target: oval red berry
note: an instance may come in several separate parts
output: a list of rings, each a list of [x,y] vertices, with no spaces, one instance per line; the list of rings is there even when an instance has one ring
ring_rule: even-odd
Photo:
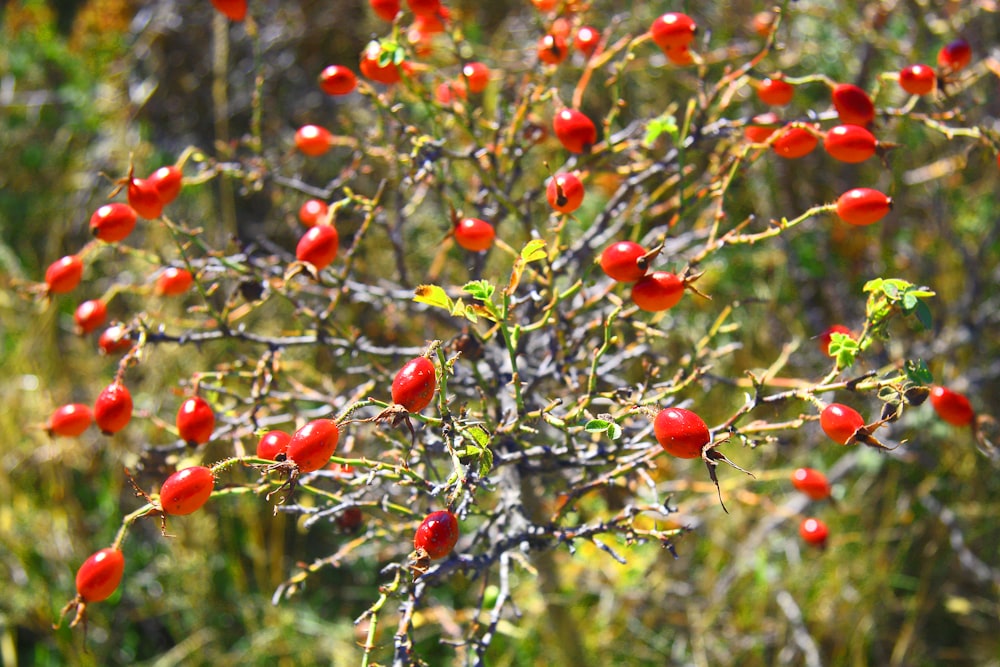
[[[161,486],[159,502],[164,512],[173,515],[188,515],[198,510],[208,501],[214,489],[215,480],[212,472],[209,468],[201,466],[194,466],[173,473]]]
[[[806,518],[800,523],[799,530],[802,539],[809,544],[819,547],[824,547],[827,541],[829,532],[827,525],[822,520],[814,518]]]
[[[200,396],[195,396],[184,401],[177,412],[176,419],[176,426],[181,439],[191,445],[198,445],[206,443],[211,439],[215,425],[215,414],[208,402]]]
[[[711,442],[710,432],[705,422],[694,412],[682,408],[670,407],[662,410],[658,413],[654,421],[654,433],[657,440],[664,450],[675,457],[688,459],[701,457],[705,446]]]
[[[824,408],[820,416],[820,425],[826,435],[839,444],[847,445],[858,429],[866,426],[863,417],[855,410],[849,406],[837,403],[833,403]]]
[[[122,552],[113,548],[105,548],[91,555],[79,568],[76,575],[76,588],[79,595],[86,603],[98,602],[107,599],[118,588],[123,575],[125,562]]]
[[[670,12],[657,17],[653,22],[650,28],[650,35],[659,48],[665,52],[675,49],[686,47],[693,41],[697,31],[697,25],[691,17],[685,14],[676,12]]]
[[[836,212],[839,218],[849,224],[856,226],[866,226],[879,221],[889,213],[892,207],[892,199],[878,190],[867,188],[854,188],[841,195],[836,202]]]
[[[860,163],[875,155],[878,143],[874,135],[863,127],[856,125],[840,125],[830,129],[824,137],[824,147],[827,153],[839,161],[847,163]]]
[[[495,237],[495,231],[492,225],[485,221],[477,218],[464,218],[459,221],[453,232],[456,243],[466,250],[477,252],[489,249],[493,244]]]
[[[915,95],[925,95],[930,93],[934,90],[936,83],[936,73],[931,67],[921,64],[913,64],[902,69],[899,74],[899,83],[901,88],[908,93]]]
[[[322,155],[330,150],[332,143],[332,135],[327,129],[320,126],[310,124],[300,127],[296,132],[294,140],[297,149],[305,155],[312,157],[317,157]]]
[[[83,433],[93,422],[93,413],[90,407],[84,404],[68,404],[59,407],[50,416],[47,426],[48,433],[53,436],[76,437]]]
[[[256,457],[274,461],[280,456],[286,457],[287,448],[291,439],[291,435],[282,431],[274,430],[266,433],[261,437],[257,445],[256,452]]]
[[[930,393],[930,402],[935,411],[941,419],[956,426],[964,426],[972,424],[976,417],[970,402],[965,396],[942,386],[933,386]]]
[[[634,282],[645,276],[647,268],[639,260],[647,254],[646,249],[639,244],[631,241],[621,241],[613,244],[605,249],[601,255],[600,262],[603,271],[610,277],[619,282]]]
[[[183,294],[188,291],[193,284],[193,275],[187,269],[180,267],[168,267],[157,277],[154,288],[154,292],[158,295],[165,296],[178,296]]]
[[[792,482],[795,488],[809,497],[814,500],[821,500],[830,496],[831,488],[826,476],[821,472],[812,468],[797,468],[792,475]]]
[[[335,452],[339,439],[339,429],[335,421],[328,419],[319,419],[310,422],[299,429],[292,435],[286,450],[287,459],[293,461],[297,466],[300,472],[305,473],[314,471],[324,467]]]
[[[547,201],[553,209],[559,212],[568,214],[577,210],[582,203],[585,193],[583,183],[574,173],[558,173],[550,179],[546,189]]]
[[[318,78],[321,90],[328,95],[335,96],[346,95],[354,91],[357,85],[357,78],[353,71],[346,67],[341,65],[330,65],[322,70]]]
[[[119,382],[114,382],[103,390],[96,400],[93,412],[96,425],[105,434],[110,435],[124,429],[131,419],[133,408],[133,401],[129,390]]]
[[[414,547],[418,550],[423,550],[430,559],[438,559],[446,557],[453,549],[459,537],[459,527],[457,518],[452,512],[445,510],[430,513],[418,527],[414,539]]]
[[[297,245],[296,256],[299,261],[308,262],[314,265],[316,269],[321,270],[329,265],[335,257],[339,247],[339,236],[336,230],[332,225],[321,224],[310,228],[303,236]]]
[[[597,141],[597,131],[593,121],[583,113],[574,109],[564,108],[557,113],[553,123],[554,132],[557,138],[568,151],[579,154],[588,150]]]
[[[111,243],[123,240],[132,232],[137,223],[138,215],[132,207],[123,203],[116,202],[99,207],[90,218],[90,225],[91,233],[100,240]]]
[[[104,302],[100,300],[88,300],[79,304],[74,314],[74,319],[80,332],[86,334],[94,331],[105,323],[107,316],[107,308]]]
[[[834,106],[842,122],[848,124],[867,126],[875,119],[875,108],[871,99],[864,90],[852,84],[838,84],[833,88],[832,97]]]
[[[61,294],[70,292],[77,287],[81,280],[84,268],[81,258],[76,255],[68,255],[50,264],[46,271],[45,280],[49,294]]]
[[[631,297],[633,301],[641,310],[649,312],[657,312],[667,310],[677,305],[683,296],[685,287],[683,281],[675,274],[663,271],[656,271],[641,278],[632,286]]]
[[[398,372],[393,381],[391,391],[393,402],[403,406],[409,412],[419,412],[428,406],[433,398],[436,387],[436,373],[433,365],[426,357],[418,357],[406,363]]]

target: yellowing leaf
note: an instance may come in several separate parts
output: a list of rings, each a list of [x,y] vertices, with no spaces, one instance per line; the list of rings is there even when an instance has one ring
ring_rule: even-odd
[[[435,285],[420,285],[415,290],[414,301],[441,308],[451,310],[453,304],[442,287]]]

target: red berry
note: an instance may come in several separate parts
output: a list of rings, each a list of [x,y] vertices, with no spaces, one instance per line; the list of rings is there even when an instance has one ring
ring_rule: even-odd
[[[691,65],[694,61],[693,55],[688,46],[673,47],[665,51],[667,58],[674,64],[680,66],[686,66]]]
[[[553,123],[554,134],[567,150],[573,153],[582,153],[589,150],[592,145],[596,143],[597,137],[597,130],[592,120],[576,109],[564,108],[557,113]]]
[[[794,94],[794,87],[783,80],[779,75],[774,78],[767,78],[760,82],[756,88],[756,92],[761,101],[770,106],[783,106],[787,105],[792,101]]]
[[[827,436],[839,444],[847,445],[858,429],[866,426],[863,417],[851,407],[837,403],[832,403],[824,408],[820,416],[820,426]]]
[[[532,4],[541,12],[548,12],[554,10],[560,0],[532,0]]]
[[[926,95],[934,90],[936,83],[936,75],[933,69],[927,65],[919,64],[913,64],[902,69],[899,74],[899,83],[902,89],[908,93],[915,95]]]
[[[84,266],[81,258],[76,255],[68,255],[50,264],[46,271],[45,280],[49,294],[61,294],[70,292],[77,287],[82,277]]]
[[[47,426],[48,433],[52,436],[76,437],[83,433],[93,422],[93,413],[89,406],[82,404],[67,404],[56,409],[50,417]]]
[[[112,355],[130,350],[133,346],[133,342],[128,335],[127,329],[118,323],[105,329],[100,335],[98,339],[98,346],[101,354],[106,355]]]
[[[662,15],[655,19],[650,28],[651,37],[660,49],[666,52],[688,46],[693,40],[697,31],[697,27],[693,19],[687,14],[671,12]]]
[[[318,419],[310,422],[299,429],[292,435],[286,450],[287,459],[292,461],[297,465],[299,472],[306,473],[318,470],[326,465],[330,457],[335,453],[339,438],[339,429],[335,421],[328,419]]]
[[[559,34],[548,33],[540,38],[537,45],[537,55],[539,60],[544,63],[551,65],[556,65],[564,61],[568,54],[568,46],[565,38]]]
[[[181,170],[175,166],[171,165],[158,168],[147,180],[152,183],[157,193],[162,204],[166,205],[172,202],[179,194],[183,185],[183,176]]]
[[[818,144],[819,140],[815,133],[804,127],[787,125],[778,131],[779,135],[770,146],[777,155],[787,159],[797,159],[805,156],[812,152]]]
[[[181,295],[188,291],[193,283],[193,275],[187,269],[179,267],[167,267],[157,278],[155,284],[154,291],[157,295],[166,296],[176,296]]]
[[[248,4],[247,0],[211,0],[214,7],[221,13],[231,20],[236,21],[243,21],[246,16],[248,8]]]
[[[131,233],[136,224],[138,215],[132,207],[126,204],[116,202],[102,206],[92,215],[89,223],[92,234],[100,240],[111,243],[123,240]]]
[[[160,195],[155,183],[147,179],[137,178],[130,178],[128,182],[127,197],[129,204],[139,216],[148,219],[154,219],[160,217],[164,205],[161,200]]]
[[[450,105],[455,101],[461,99],[466,99],[467,95],[464,81],[459,80],[457,81],[449,81],[440,83],[435,90],[435,98],[438,103],[442,105]]]
[[[370,4],[374,12],[381,18],[386,21],[392,22],[400,10],[400,0],[370,0]]]
[[[299,210],[298,217],[301,223],[307,227],[313,227],[317,225],[325,223],[329,208],[327,204],[321,200],[317,199],[311,199],[303,203]]]
[[[209,468],[201,466],[193,466],[176,472],[169,476],[161,486],[159,502],[164,513],[172,515],[188,515],[200,509],[210,497],[214,489],[215,480],[212,472]]]
[[[367,78],[382,84],[390,85],[398,82],[401,78],[401,72],[399,67],[391,61],[384,65],[379,65],[379,58],[382,52],[382,45],[377,41],[371,41],[362,52],[359,67],[361,73]]]
[[[327,129],[320,126],[310,124],[302,126],[296,131],[295,138],[295,144],[297,149],[304,154],[311,157],[318,157],[328,152],[331,147],[332,135]]]
[[[124,556],[117,548],[105,548],[93,554],[81,565],[76,575],[76,588],[79,595],[85,603],[100,602],[112,595],[119,585],[124,571]]]
[[[361,525],[363,521],[364,515],[361,509],[357,507],[349,507],[335,517],[335,521],[337,525],[342,531],[350,533],[356,531]]]
[[[259,440],[256,451],[256,457],[269,460],[277,460],[280,454],[283,458],[286,454],[288,445],[291,439],[291,435],[282,431],[275,430],[265,433]]]
[[[549,180],[546,191],[546,196],[549,204],[556,211],[569,214],[578,209],[583,200],[585,192],[582,182],[574,173],[558,173]]]
[[[933,386],[930,393],[930,402],[936,412],[941,419],[955,426],[964,426],[972,424],[975,420],[975,413],[968,399],[963,395],[942,386]]]
[[[807,518],[802,520],[799,527],[799,531],[802,538],[805,542],[818,547],[825,547],[828,536],[828,527],[822,520],[814,518]]]
[[[892,208],[892,199],[879,191],[868,188],[855,188],[842,194],[836,202],[836,212],[839,218],[849,224],[856,226],[864,226],[872,224],[882,219]]]
[[[852,84],[837,84],[832,91],[833,104],[842,122],[848,124],[867,126],[875,119],[875,108],[871,99],[865,91]]]
[[[820,471],[810,468],[799,468],[792,474],[792,482],[796,489],[803,493],[813,500],[821,500],[830,496],[831,488],[826,476]]]
[[[678,304],[684,293],[684,282],[675,274],[663,271],[656,271],[641,278],[632,286],[631,297],[634,303],[641,309],[648,312],[655,312],[667,310]]]
[[[297,245],[296,256],[299,261],[311,263],[316,269],[321,270],[330,264],[335,257],[339,246],[339,236],[333,225],[320,224],[311,228],[302,236]]]
[[[181,439],[190,445],[200,445],[210,441],[215,425],[215,414],[208,402],[199,396],[195,396],[184,401],[177,412],[176,419],[176,425]]]
[[[434,560],[446,557],[453,549],[459,537],[459,527],[457,518],[451,511],[441,510],[429,514],[418,527],[414,539],[414,548],[425,552],[430,559]]]
[[[462,73],[467,83],[469,91],[473,93],[480,93],[484,91],[489,84],[490,76],[490,70],[486,65],[480,62],[469,62],[464,65],[462,69]]]
[[[840,324],[834,324],[829,327],[818,336],[818,342],[822,352],[828,354],[829,352],[829,346],[832,340],[832,333],[840,333],[848,335],[852,335],[853,332],[847,326]]]
[[[464,249],[475,252],[486,250],[492,246],[495,236],[495,231],[492,225],[485,221],[477,218],[465,218],[460,220],[454,229],[454,237],[457,244]]]
[[[407,3],[415,16],[437,16],[440,12],[441,8],[441,4],[440,0],[407,0]]]
[[[94,331],[98,328],[103,325],[107,318],[107,308],[103,301],[99,300],[88,300],[80,303],[74,314],[74,318],[80,333],[86,334]]]
[[[675,457],[688,459],[702,456],[703,449],[712,439],[707,425],[696,413],[682,408],[670,407],[662,410],[658,413],[654,421],[654,433],[657,440],[664,450]]]
[[[131,419],[133,408],[133,401],[129,390],[121,383],[116,381],[104,389],[96,400],[93,412],[96,425],[105,435],[111,435],[125,428]]]
[[[573,43],[575,48],[586,56],[591,56],[598,46],[601,36],[597,30],[589,26],[582,26],[577,31],[574,37]]]
[[[773,111],[756,116],[751,119],[751,123],[746,126],[744,132],[746,138],[753,143],[763,143],[767,141],[769,137],[777,131],[777,126],[780,122],[779,117]]]
[[[357,78],[353,71],[346,67],[341,65],[330,65],[323,69],[318,78],[321,90],[328,95],[335,96],[350,94],[357,87]]]
[[[860,163],[870,158],[875,154],[878,143],[874,135],[862,126],[845,124],[830,129],[824,136],[824,149],[836,160],[848,163]]]
[[[409,412],[419,412],[429,405],[434,395],[436,387],[436,378],[434,365],[426,357],[418,357],[406,363],[397,373],[392,384],[391,393],[393,402],[403,406]]]
[[[639,244],[631,241],[622,241],[612,244],[603,251],[600,261],[601,267],[608,276],[619,282],[635,282],[646,274],[647,269],[645,265],[640,266],[639,260],[647,254],[646,249]]]
[[[959,38],[942,47],[939,51],[937,59],[940,67],[951,72],[956,72],[968,66],[971,61],[972,55],[971,47],[966,40]]]

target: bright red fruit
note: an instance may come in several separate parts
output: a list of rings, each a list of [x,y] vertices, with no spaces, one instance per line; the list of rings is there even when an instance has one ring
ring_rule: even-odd
[[[810,468],[797,468],[792,475],[792,482],[796,489],[803,493],[813,500],[821,500],[830,496],[831,488],[826,476],[820,471]]]
[[[84,334],[91,333],[104,324],[107,318],[107,308],[103,301],[99,300],[88,300],[79,304],[74,314],[74,319],[80,332]]]
[[[573,173],[558,173],[549,180],[546,191],[547,201],[553,209],[559,212],[568,214],[577,210],[582,203],[585,193],[582,181]]]
[[[161,486],[159,502],[164,513],[172,515],[188,515],[201,508],[210,497],[214,488],[215,479],[212,472],[209,468],[201,466],[193,466],[176,472],[169,476]]]
[[[93,412],[96,425],[105,435],[111,435],[125,428],[131,419],[133,408],[133,401],[129,390],[120,382],[116,381],[104,389],[96,400]]]
[[[172,202],[179,194],[183,185],[183,176],[181,171],[177,166],[170,165],[161,167],[154,172],[148,180],[153,186],[157,193],[162,204],[166,205]]]
[[[350,94],[357,87],[357,78],[353,71],[346,67],[341,65],[330,65],[323,69],[318,78],[319,85],[322,91],[328,95],[335,96]]]
[[[464,218],[459,221],[453,230],[455,241],[461,247],[472,252],[484,251],[491,247],[495,238],[495,231],[492,225],[485,221],[477,218]]]
[[[100,240],[111,243],[123,240],[130,234],[136,225],[138,216],[136,211],[130,206],[126,204],[116,202],[99,207],[90,218],[90,225],[91,233]]]
[[[866,188],[855,188],[842,194],[836,202],[836,213],[844,222],[856,226],[864,226],[872,224],[880,220],[890,212],[893,203],[891,198],[877,190]]]
[[[631,297],[634,303],[641,309],[648,312],[655,312],[667,310],[678,304],[684,294],[684,282],[675,274],[663,271],[656,271],[641,278],[632,286]]]
[[[679,66],[686,66],[690,65],[695,61],[692,53],[688,46],[681,46],[679,47],[671,48],[665,51],[665,54],[672,63]]]
[[[332,225],[320,224],[309,229],[301,238],[297,245],[296,256],[299,261],[308,262],[314,265],[316,269],[321,270],[330,264],[335,257],[339,246],[339,236],[336,230]]]
[[[131,349],[133,345],[133,341],[128,337],[126,328],[118,323],[105,329],[100,335],[98,339],[98,347],[101,354],[106,355],[111,355],[127,351]]]
[[[154,292],[158,295],[165,296],[176,296],[181,295],[188,291],[193,283],[193,275],[187,269],[179,267],[168,267],[157,277],[154,288]]]
[[[236,21],[243,21],[246,16],[248,8],[248,4],[247,0],[211,0],[214,7],[221,13],[231,20]]]
[[[377,41],[371,41],[362,52],[359,67],[361,74],[373,81],[388,85],[396,83],[401,79],[400,67],[392,62],[382,65],[378,64],[382,49],[381,44]]]
[[[874,135],[862,126],[845,124],[830,129],[824,136],[824,147],[827,153],[839,161],[849,163],[860,163],[875,155],[878,143]]]
[[[552,11],[558,4],[559,0],[531,0],[533,5],[540,11],[545,12]]]
[[[796,159],[804,157],[813,151],[818,144],[819,138],[811,131],[805,127],[788,125],[778,131],[779,135],[771,145],[773,151],[778,155],[787,159]]]
[[[310,422],[299,429],[292,435],[286,450],[287,459],[292,461],[297,465],[299,472],[306,473],[318,470],[326,465],[330,457],[335,453],[339,438],[339,429],[335,421],[330,419],[318,419]]]
[[[568,108],[564,108],[557,113],[553,123],[554,132],[557,138],[568,151],[579,154],[588,150],[597,141],[597,131],[593,121],[580,111]]]
[[[93,413],[89,406],[82,404],[67,404],[56,409],[49,418],[47,428],[49,435],[53,436],[76,437],[83,433],[93,422]]]
[[[654,433],[657,440],[664,450],[675,457],[688,459],[702,456],[703,449],[711,440],[710,432],[705,422],[695,413],[686,409],[674,407],[670,407],[662,410],[658,413],[654,421]]]
[[[298,217],[301,223],[307,227],[313,227],[319,224],[325,223],[329,209],[327,204],[321,200],[317,199],[311,199],[303,203],[298,212]]]
[[[431,361],[424,357],[418,357],[406,363],[397,373],[392,384],[391,393],[393,402],[403,406],[409,412],[419,412],[429,405],[434,395],[436,387],[436,379],[435,368]]]
[[[400,0],[370,0],[370,4],[374,12],[382,19],[389,22],[393,21],[400,10]]]
[[[473,93],[480,93],[484,91],[489,84],[490,76],[490,70],[486,65],[480,62],[469,62],[464,65],[462,69],[462,73],[467,83],[469,91]]]
[[[913,64],[902,69],[899,74],[899,83],[902,89],[908,93],[915,95],[926,95],[934,90],[936,83],[936,74],[932,68],[926,65],[920,64]]]
[[[697,26],[691,17],[682,13],[670,12],[662,15],[655,19],[650,28],[650,33],[653,40],[664,52],[688,46],[693,40],[697,31]]]
[[[622,241],[612,244],[603,251],[600,261],[601,267],[608,276],[619,282],[634,282],[645,276],[647,269],[646,265],[640,266],[639,260],[647,254],[646,249],[639,244],[631,241]]]
[[[76,588],[79,595],[85,603],[100,602],[112,595],[119,585],[124,571],[124,558],[122,552],[113,548],[105,548],[93,554],[81,565],[76,575]]]
[[[756,93],[761,101],[770,106],[783,106],[787,105],[792,101],[794,94],[794,87],[783,80],[779,75],[774,78],[767,78],[760,82],[756,88]]]
[[[601,35],[597,30],[589,26],[582,26],[577,31],[574,37],[573,43],[575,48],[587,57],[591,56],[596,49],[600,40]]]
[[[414,548],[425,552],[430,559],[434,560],[446,557],[453,549],[459,537],[459,527],[457,518],[451,511],[441,510],[429,514],[418,527],[414,539]]]
[[[951,72],[957,72],[966,67],[970,64],[972,57],[971,47],[966,40],[959,38],[942,47],[938,53],[937,59],[940,67]]]
[[[548,33],[540,38],[537,45],[537,55],[539,60],[544,63],[551,65],[556,65],[564,61],[568,54],[568,46],[565,38],[559,34]]]
[[[780,119],[773,111],[753,117],[750,124],[745,127],[744,132],[745,137],[750,141],[756,143],[765,143],[778,129],[777,125],[781,123]]]
[[[161,215],[164,204],[161,199],[155,183],[147,179],[137,178],[130,178],[127,187],[127,197],[129,204],[139,216],[148,219],[155,219]]]
[[[466,88],[463,80],[449,81],[440,83],[435,89],[435,100],[442,105],[449,105],[458,100],[467,98]]]
[[[419,16],[437,16],[441,10],[441,4],[440,0],[406,0],[409,6],[414,15]]]
[[[335,517],[335,521],[337,525],[342,531],[350,533],[356,531],[361,525],[364,519],[364,515],[361,509],[357,507],[349,507]]]
[[[865,425],[863,417],[851,407],[837,403],[832,403],[824,408],[820,416],[820,425],[826,435],[839,444],[846,445],[857,431]]]
[[[181,439],[190,445],[200,445],[210,441],[215,425],[215,414],[208,402],[199,396],[195,396],[184,401],[177,412],[176,419],[176,425]]]
[[[806,518],[800,523],[799,530],[801,536],[804,541],[812,545],[819,547],[825,547],[827,540],[829,531],[827,526],[822,520],[814,518]]]
[[[332,135],[327,129],[320,126],[310,124],[302,126],[296,131],[295,138],[295,144],[297,149],[304,154],[311,157],[317,157],[323,155],[331,149]]]
[[[833,88],[832,95],[833,103],[842,122],[848,124],[867,126],[875,119],[875,108],[871,99],[865,91],[852,84],[838,84]]]
[[[931,388],[930,398],[931,404],[938,415],[941,419],[956,426],[964,426],[972,424],[975,420],[975,413],[968,399],[963,395],[942,386],[935,386]]]
[[[271,460],[277,460],[279,455],[285,457],[288,445],[291,439],[291,435],[282,431],[273,430],[266,433],[261,437],[257,445],[256,452],[256,457]]]
[[[45,280],[49,294],[61,294],[70,292],[77,287],[82,278],[84,266],[81,258],[76,255],[68,255],[50,264],[45,273]]]

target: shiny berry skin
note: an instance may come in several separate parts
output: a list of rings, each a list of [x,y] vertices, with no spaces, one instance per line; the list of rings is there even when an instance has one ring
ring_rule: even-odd
[[[318,199],[311,199],[303,203],[298,212],[298,217],[301,223],[307,227],[313,227],[319,224],[325,223],[329,208],[327,204],[323,201]]]
[[[925,95],[930,93],[934,90],[936,83],[936,74],[932,68],[926,65],[920,64],[913,64],[902,69],[899,74],[899,85],[906,92],[915,95]]]
[[[975,420],[975,413],[968,399],[963,395],[942,386],[933,386],[930,393],[930,402],[935,411],[941,419],[955,426],[964,426],[971,425]]]
[[[296,147],[302,154],[312,157],[320,157],[331,149],[332,135],[327,129],[320,126],[310,124],[302,126],[297,130],[294,138]]]
[[[588,57],[592,55],[598,46],[601,36],[599,32],[590,26],[582,26],[577,31],[573,40],[573,44],[576,49]]]
[[[819,141],[818,137],[808,129],[798,126],[787,126],[778,131],[778,136],[771,145],[772,150],[778,155],[786,159],[799,159],[811,153],[816,147]]]
[[[704,447],[711,442],[711,436],[707,426],[700,416],[689,410],[675,407],[670,407],[662,410],[657,414],[654,423],[654,433],[657,440],[664,450],[675,457],[688,459],[701,457]]]
[[[962,70],[970,64],[972,57],[971,47],[966,40],[959,38],[942,47],[938,53],[937,60],[940,67],[953,73]]]
[[[129,338],[128,333],[125,327],[119,324],[115,324],[105,329],[100,335],[98,339],[98,346],[99,350],[102,355],[111,355],[121,353],[130,350],[133,346],[133,341]]]
[[[244,20],[246,16],[248,8],[248,0],[211,0],[214,7],[221,13],[231,20],[239,22]]]
[[[164,205],[155,184],[148,179],[136,178],[131,178],[128,183],[127,190],[127,197],[129,204],[139,216],[148,219],[155,219],[161,216]]]
[[[650,28],[650,33],[653,40],[664,52],[688,46],[693,40],[697,31],[697,27],[693,19],[687,14],[671,12],[662,15],[655,19]]]
[[[671,48],[665,51],[665,54],[672,63],[679,66],[688,66],[694,63],[694,59],[692,53],[687,45],[679,47]]]
[[[754,143],[764,143],[768,138],[778,130],[777,125],[781,122],[779,117],[773,111],[753,117],[751,123],[746,126],[744,130],[744,134],[747,139]]]
[[[124,570],[124,558],[122,552],[113,548],[105,548],[94,553],[83,563],[77,572],[75,582],[78,595],[85,603],[100,602],[111,596],[120,584]]]
[[[46,429],[50,436],[76,437],[83,433],[93,422],[93,414],[91,408],[84,404],[67,404],[56,409],[49,418]]]
[[[125,428],[131,419],[133,408],[133,401],[129,391],[121,382],[114,382],[103,390],[95,402],[93,413],[96,426],[106,435],[111,435]]]
[[[792,478],[792,482],[795,488],[806,495],[813,500],[821,500],[829,497],[831,492],[831,487],[825,475],[821,472],[812,468],[798,468],[793,473]]]
[[[802,520],[799,527],[800,536],[806,543],[819,547],[825,547],[829,533],[827,525],[822,520],[814,518],[807,518]]]
[[[215,480],[212,472],[209,468],[201,466],[193,466],[176,472],[169,476],[163,483],[160,490],[159,503],[164,513],[172,515],[188,515],[198,510],[208,501],[214,489]]]
[[[183,183],[183,176],[181,171],[177,166],[170,165],[161,167],[155,171],[148,179],[156,191],[162,204],[167,205],[176,199],[182,189]]]
[[[469,91],[473,93],[480,93],[484,91],[489,84],[490,76],[490,70],[486,65],[480,62],[470,62],[463,65],[462,73],[467,83]]]
[[[780,77],[768,78],[760,82],[756,89],[756,93],[760,100],[769,106],[784,106],[790,104],[794,95],[794,87],[786,82]]]
[[[176,425],[180,438],[190,445],[200,445],[208,442],[211,438],[215,425],[215,414],[208,402],[200,396],[196,396],[187,399],[181,405],[176,416]]]
[[[459,527],[457,518],[451,511],[441,510],[429,514],[421,523],[417,529],[414,539],[414,548],[425,552],[430,559],[434,560],[443,558],[451,553],[459,537]]]
[[[824,149],[836,160],[847,163],[860,163],[875,155],[878,143],[874,135],[862,126],[845,124],[831,128],[824,136]]]
[[[879,191],[868,188],[855,188],[842,194],[836,202],[836,213],[840,219],[849,224],[856,226],[864,226],[872,224],[880,220],[888,214],[892,207],[892,199]]]
[[[74,314],[74,318],[80,333],[86,334],[94,331],[105,323],[107,316],[107,308],[103,301],[99,300],[90,300],[80,303]]]
[[[603,270],[608,276],[619,282],[634,282],[646,275],[647,267],[639,265],[639,260],[647,254],[646,249],[639,244],[631,241],[620,241],[609,246],[602,252],[600,263]]]
[[[406,363],[397,373],[392,384],[391,393],[393,402],[403,406],[409,412],[418,413],[428,406],[433,398],[436,387],[436,379],[435,368],[431,361],[424,357],[418,357]]]
[[[82,260],[78,255],[67,255],[49,265],[45,274],[45,282],[49,294],[62,294],[70,292],[76,288],[81,281],[84,268]]]
[[[309,229],[301,238],[297,245],[296,256],[299,261],[308,262],[320,270],[329,265],[335,257],[339,246],[339,236],[335,228],[331,225],[320,224]]]
[[[656,312],[668,310],[680,302],[684,292],[684,282],[675,274],[663,271],[656,271],[641,278],[632,286],[631,297],[634,303],[642,310],[649,312]]]
[[[548,33],[540,38],[537,45],[537,55],[539,60],[545,64],[556,65],[564,61],[568,55],[568,45],[565,38],[559,34]]]
[[[178,296],[183,294],[189,290],[193,283],[193,275],[187,269],[179,267],[167,267],[157,278],[154,287],[154,291],[157,295],[164,296]]]
[[[384,65],[379,65],[379,59],[382,49],[378,41],[373,41],[362,51],[359,68],[363,76],[373,81],[388,85],[396,83],[401,79],[400,67],[391,62]]]
[[[286,450],[287,459],[294,462],[301,473],[306,473],[321,469],[328,463],[330,457],[335,453],[339,438],[339,429],[335,421],[328,419],[319,419],[310,422],[299,429],[292,435]]]
[[[357,85],[357,78],[353,71],[346,67],[341,65],[330,65],[323,69],[318,78],[319,86],[324,93],[331,96],[335,96],[346,95],[354,91]]]
[[[854,333],[847,326],[840,324],[834,324],[829,327],[818,336],[818,341],[821,351],[827,355],[829,352],[829,346],[832,341],[832,334],[839,333],[850,336]]]
[[[459,221],[453,232],[456,243],[465,250],[476,252],[487,250],[492,246],[495,238],[495,231],[492,225],[485,221],[477,218],[464,218]]]
[[[118,242],[128,237],[136,225],[138,216],[135,210],[127,204],[116,202],[99,207],[90,218],[90,226],[91,232],[96,238],[109,243]]]
[[[553,123],[554,132],[557,138],[568,151],[579,154],[588,150],[597,141],[597,131],[593,121],[580,111],[568,108],[564,108],[557,113]]]
[[[400,0],[370,0],[370,5],[377,16],[388,22],[392,22],[400,10]]]
[[[283,458],[286,454],[288,445],[291,439],[291,435],[282,431],[273,430],[264,434],[258,442],[256,450],[256,457],[269,460],[276,460],[280,454]]]
[[[582,203],[585,193],[583,185],[579,178],[573,173],[558,173],[550,179],[546,189],[546,195],[549,205],[556,211],[568,214],[577,210]]]
[[[865,91],[852,84],[838,84],[833,88],[832,95],[833,103],[842,123],[865,126],[871,123],[875,117],[875,108],[871,99]]]
[[[832,403],[824,408],[820,416],[820,424],[822,429],[827,436],[839,444],[846,446],[858,429],[866,425],[863,418],[859,413],[849,406],[837,403]]]

